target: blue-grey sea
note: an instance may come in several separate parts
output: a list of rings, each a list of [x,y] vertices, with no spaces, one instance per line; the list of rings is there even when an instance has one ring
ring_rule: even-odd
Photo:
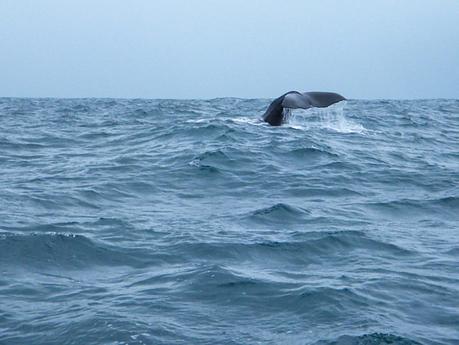
[[[175,344],[233,344],[376,345],[459,344],[459,100],[374,101],[352,100],[326,108],[295,112],[284,127],[272,127],[258,120],[271,100],[226,98],[207,100],[87,99],[34,99],[0,98],[0,345]]]

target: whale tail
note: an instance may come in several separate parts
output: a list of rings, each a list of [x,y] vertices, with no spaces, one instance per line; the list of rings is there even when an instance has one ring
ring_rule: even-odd
[[[314,107],[326,107],[346,99],[346,98],[339,94],[328,92],[310,92],[300,93],[295,91],[291,91],[275,99],[270,105],[262,117],[262,120],[274,126],[280,126],[284,121],[284,108],[291,109],[306,109]]]

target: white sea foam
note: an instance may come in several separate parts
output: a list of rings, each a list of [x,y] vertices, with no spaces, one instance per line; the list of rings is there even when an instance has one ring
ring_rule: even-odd
[[[209,119],[190,119],[185,121],[187,123],[209,123],[212,121]]]
[[[265,123],[261,121],[260,120],[259,118],[255,117],[239,117],[235,118],[230,118],[229,120],[236,123],[250,124],[253,125],[264,125]]]

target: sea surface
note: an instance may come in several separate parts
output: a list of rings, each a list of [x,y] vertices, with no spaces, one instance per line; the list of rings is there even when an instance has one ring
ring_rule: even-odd
[[[296,110],[285,126],[274,128],[258,120],[271,100],[226,98],[207,100],[86,99],[32,99],[0,98],[0,345],[129,344],[235,344],[380,345],[459,344],[459,100],[375,101],[352,100],[324,109]]]

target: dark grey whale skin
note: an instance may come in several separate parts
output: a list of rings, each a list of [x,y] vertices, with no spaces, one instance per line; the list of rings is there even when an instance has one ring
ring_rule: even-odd
[[[346,98],[339,94],[328,92],[308,92],[302,93],[295,91],[290,91],[273,100],[262,117],[262,120],[273,126],[280,126],[284,121],[283,108],[294,109],[299,109],[297,108],[307,109],[313,107],[326,107],[346,99]]]

